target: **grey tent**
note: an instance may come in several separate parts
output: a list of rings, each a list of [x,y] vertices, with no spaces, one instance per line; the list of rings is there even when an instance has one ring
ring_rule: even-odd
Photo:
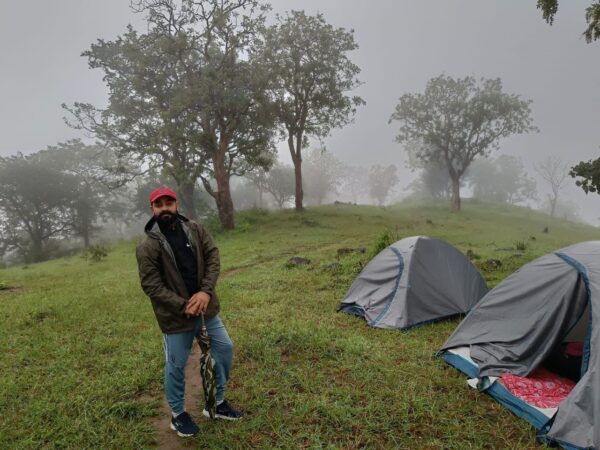
[[[470,385],[488,393],[508,408],[535,426],[542,440],[558,443],[565,448],[600,448],[600,361],[598,357],[600,342],[600,240],[576,244],[532,261],[508,277],[485,296],[464,319],[442,348],[442,354],[446,361],[468,375]],[[559,384],[569,381],[566,377],[572,378],[571,385],[556,398]],[[580,352],[569,354],[564,350],[569,346],[579,344]],[[532,392],[528,391],[528,381],[535,379]],[[569,369],[575,369],[575,377],[568,377]],[[563,371],[565,376],[555,376]],[[520,380],[512,384],[512,379]]]
[[[486,294],[488,290],[485,280],[465,255],[451,245],[438,239],[420,236],[403,239],[387,247],[368,263],[352,284],[340,307],[341,311],[363,317],[369,326],[382,328],[407,329],[417,325],[455,315],[468,312],[474,304]]]

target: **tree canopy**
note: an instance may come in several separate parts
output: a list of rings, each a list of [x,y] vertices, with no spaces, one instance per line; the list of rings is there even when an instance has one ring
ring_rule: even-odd
[[[401,98],[389,121],[400,121],[399,133],[395,139],[400,143],[408,143],[413,147],[414,157],[426,164],[437,162],[443,164],[448,171],[452,182],[452,211],[460,211],[460,180],[475,158],[488,156],[492,150],[498,149],[501,138],[537,130],[532,124],[530,105],[531,101],[523,100],[519,96],[505,93],[500,79],[482,79],[478,81],[473,77],[457,78],[442,75],[428,81],[424,93],[404,94]]]
[[[108,108],[100,109],[88,104],[77,103],[72,107],[65,107],[74,115],[70,125],[91,131],[102,141],[151,170],[161,170],[176,181],[184,212],[196,218],[194,199],[197,179],[201,179],[206,189],[215,200],[224,228],[234,228],[233,207],[229,184],[230,176],[243,174],[248,168],[271,161],[265,155],[274,151],[272,118],[266,93],[267,73],[252,55],[251,49],[264,21],[264,7],[254,0],[179,0],[141,0],[134,3],[135,10],[147,15],[148,32],[141,34],[129,27],[126,33],[113,41],[100,40],[84,53],[91,67],[102,69],[109,92]]]
[[[583,35],[588,43],[590,43],[600,38],[600,1],[594,1],[585,10],[585,18],[587,27],[583,33]],[[537,8],[541,10],[544,20],[551,25],[553,24],[555,16],[557,13],[559,4],[558,0],[537,0]]]
[[[272,83],[270,89],[280,127],[281,136],[286,139],[295,169],[296,188],[295,201],[297,210],[301,210],[303,206],[302,165],[302,149],[308,145],[307,136],[326,137],[333,128],[341,127],[351,122],[357,107],[365,103],[359,96],[351,96],[347,93],[360,84],[357,77],[361,69],[351,61],[349,53],[358,47],[354,39],[353,31],[334,27],[326,22],[322,14],[310,16],[301,11],[292,11],[284,16],[277,16],[277,23],[266,29],[264,45],[261,49],[262,56],[271,69]]]

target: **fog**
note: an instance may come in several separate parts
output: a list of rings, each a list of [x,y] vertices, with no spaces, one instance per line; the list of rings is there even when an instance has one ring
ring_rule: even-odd
[[[296,0],[276,0],[271,2],[274,13],[303,8],[310,15],[320,10],[328,22],[336,26],[355,30],[355,38],[360,47],[351,57],[362,70],[359,77],[363,84],[356,91],[367,103],[358,110],[353,124],[333,131],[322,143],[339,161],[368,168],[376,164],[397,166],[400,179],[393,198],[400,198],[408,193],[403,189],[416,177],[405,165],[406,153],[394,140],[398,125],[387,123],[400,95],[410,92],[422,92],[428,80],[441,74],[457,77],[471,76],[502,79],[505,91],[532,100],[532,117],[540,132],[504,139],[498,153],[517,156],[523,160],[527,173],[537,181],[540,200],[545,197],[546,187],[532,166],[548,155],[557,155],[570,165],[599,156],[600,130],[597,124],[600,107],[600,42],[586,44],[581,35],[585,27],[584,12],[590,1],[562,1],[553,26],[546,25],[533,1],[479,0],[428,1],[378,0],[367,2]],[[132,12],[126,0],[85,1],[77,0],[59,0],[51,2],[12,2],[0,0],[0,51],[3,56],[0,89],[0,155],[34,152],[78,136],[91,143],[91,138],[64,125],[61,104],[81,101],[100,106],[106,105],[106,90],[100,70],[90,70],[81,53],[99,38],[109,40],[124,32],[128,23],[141,30],[145,27],[143,17]],[[562,197],[579,205],[581,217],[597,226],[600,213],[600,198],[595,194],[585,195],[570,178]],[[290,163],[289,152],[284,145],[279,145],[280,160]]]

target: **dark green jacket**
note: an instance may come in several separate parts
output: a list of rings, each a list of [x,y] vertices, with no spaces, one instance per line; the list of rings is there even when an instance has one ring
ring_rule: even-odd
[[[185,309],[189,299],[194,293],[189,293],[182,277],[177,267],[174,254],[166,238],[153,217],[145,227],[146,237],[136,250],[136,255],[142,289],[150,299],[159,325],[163,333],[173,333],[193,330],[195,317],[186,318]],[[215,288],[220,269],[219,251],[207,230],[201,225],[180,215],[179,219],[196,256],[197,260],[199,290],[208,293],[211,297],[205,316],[209,318],[219,313],[220,307]]]

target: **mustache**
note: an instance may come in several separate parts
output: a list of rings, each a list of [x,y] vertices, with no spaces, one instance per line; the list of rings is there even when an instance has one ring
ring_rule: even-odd
[[[157,219],[164,222],[168,222],[172,221],[176,218],[178,213],[177,211],[173,212],[167,211],[163,211],[157,215],[156,218]]]

